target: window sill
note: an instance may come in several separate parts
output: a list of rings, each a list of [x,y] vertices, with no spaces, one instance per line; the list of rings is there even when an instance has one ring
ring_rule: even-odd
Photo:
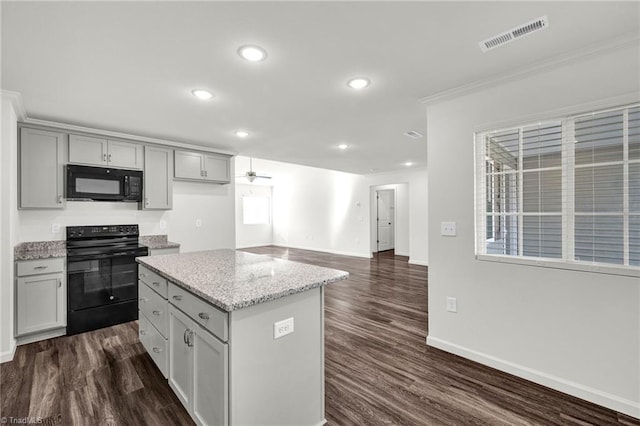
[[[613,265],[598,264],[583,262],[570,262],[559,260],[540,259],[523,257],[494,255],[480,254],[482,255],[476,255],[476,259],[482,261],[487,261],[500,263],[513,264],[558,269],[614,275],[633,277],[640,277],[640,267],[625,267]]]

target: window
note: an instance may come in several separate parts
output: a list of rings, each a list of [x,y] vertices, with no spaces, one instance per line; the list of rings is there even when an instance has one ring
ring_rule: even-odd
[[[242,196],[243,210],[243,224],[247,225],[260,224],[270,224],[270,198],[262,196]]]
[[[622,268],[623,272],[640,269],[640,106],[633,106],[497,131],[476,133],[476,216],[477,254],[484,259],[497,258],[559,266],[600,265]]]

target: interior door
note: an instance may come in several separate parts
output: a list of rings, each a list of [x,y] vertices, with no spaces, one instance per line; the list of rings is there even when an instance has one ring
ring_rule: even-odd
[[[394,190],[376,190],[377,208],[377,235],[378,251],[382,251],[389,250],[394,248],[394,227],[393,223],[394,217]]]

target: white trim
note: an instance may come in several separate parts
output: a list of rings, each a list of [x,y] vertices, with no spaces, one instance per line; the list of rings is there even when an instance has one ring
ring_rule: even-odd
[[[427,345],[462,357],[496,369],[582,399],[614,410],[636,418],[640,418],[640,403],[625,399],[609,393],[540,371],[480,352],[431,336],[427,336],[426,343]]]
[[[623,108],[627,105],[635,104],[640,102],[640,94],[636,91],[623,94],[602,99],[595,101],[549,110],[536,114],[526,114],[495,122],[487,123],[474,127],[474,133],[480,133],[507,130],[517,127],[526,127],[544,121],[557,121],[559,117],[565,117],[570,116],[574,118],[579,115],[592,112],[615,107],[617,109]]]
[[[298,249],[312,251],[341,255],[348,256],[364,258],[370,258],[374,257],[370,254],[367,254],[354,252],[350,252],[337,250],[325,249],[316,247],[312,247],[292,245],[286,245],[270,244],[277,247]]]
[[[394,249],[394,253],[395,255],[409,257],[410,255],[409,253],[401,252],[399,252]]]
[[[558,67],[562,65],[567,65],[603,53],[608,53],[631,45],[640,42],[640,37],[635,31],[616,38],[575,50],[571,53],[564,53],[539,62],[532,66],[519,69],[513,72],[490,78],[479,80],[442,91],[421,98],[419,102],[423,104],[431,104],[444,101],[503,84],[514,81]]]
[[[11,339],[11,342],[10,349],[7,351],[0,353],[0,364],[3,363],[12,361],[14,357],[15,353],[17,347],[15,339]]]
[[[261,244],[253,244],[237,246],[236,249],[254,248],[259,247],[264,247],[274,245],[271,243],[263,243]]]
[[[544,259],[515,256],[484,254],[476,254],[476,260],[520,265],[527,266],[540,267],[569,270],[573,271],[605,274],[635,277],[640,277],[640,268],[627,266],[619,266],[604,264],[597,264],[585,262],[572,262],[564,260],[558,260]]]
[[[0,90],[0,94],[2,98],[7,100],[11,102],[18,121],[22,121],[22,120],[26,119],[26,110],[25,110],[22,98],[21,93],[12,91],[4,90]]]
[[[415,260],[411,258],[410,258],[408,262],[410,264],[418,265],[428,267],[428,263],[427,261],[419,260]]]

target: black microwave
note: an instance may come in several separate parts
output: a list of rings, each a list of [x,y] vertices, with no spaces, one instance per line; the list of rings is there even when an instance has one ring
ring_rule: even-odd
[[[143,180],[143,171],[84,166],[74,165],[66,165],[66,199],[71,200],[116,201],[135,202],[142,202]]]

